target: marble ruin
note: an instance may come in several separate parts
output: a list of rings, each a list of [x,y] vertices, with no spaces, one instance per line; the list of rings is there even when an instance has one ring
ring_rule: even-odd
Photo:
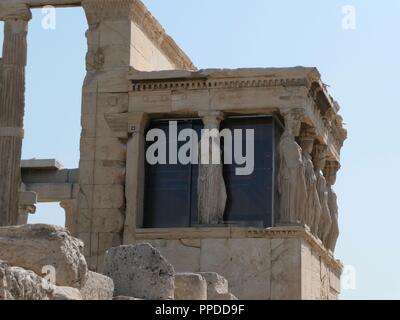
[[[340,152],[347,135],[337,102],[330,96],[317,69],[304,67],[225,70],[213,69],[199,70],[139,0],[0,0],[0,20],[4,21],[4,37],[3,52],[0,62],[0,227],[26,225],[38,202],[57,202],[66,212],[66,229],[84,245],[81,273],[87,277],[86,263],[90,271],[101,273],[110,269],[106,253],[111,248],[146,243],[156,248],[173,267],[179,278],[179,298],[196,295],[185,286],[199,286],[198,296],[205,296],[205,283],[209,282],[209,295],[243,299],[338,299],[340,292],[340,277],[343,266],[333,255],[339,234],[339,211],[334,187],[340,164]],[[21,160],[24,115],[25,69],[27,62],[27,35],[31,9],[51,4],[56,7],[81,6],[86,14],[88,24],[87,37],[86,75],[82,91],[80,161],[78,169],[65,169],[55,160]],[[219,129],[256,126],[256,170],[252,176],[241,180],[230,175],[230,167],[219,165],[187,166],[172,174],[158,167],[149,168],[145,161],[146,143],[145,134],[150,127],[160,127],[168,119],[179,120],[183,127]],[[190,191],[164,191],[181,175],[191,183]],[[81,290],[77,292],[59,290],[59,297],[72,296],[83,298],[81,287],[70,280],[56,284]],[[38,288],[25,298],[51,298],[54,288]],[[18,272],[1,261],[0,269],[12,282]],[[0,244],[0,258],[13,266],[13,257],[5,253]],[[211,289],[227,280],[230,285],[217,294]],[[103,297],[110,297],[111,284],[104,279]],[[39,272],[26,261],[15,266]],[[127,295],[132,288],[126,283],[127,289],[118,291],[118,296]],[[173,286],[168,292],[162,296],[172,298]]]

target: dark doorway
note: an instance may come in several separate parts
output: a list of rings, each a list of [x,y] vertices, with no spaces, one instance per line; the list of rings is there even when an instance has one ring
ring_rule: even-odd
[[[193,224],[198,224],[197,211],[197,186],[198,166],[194,164],[183,165],[179,164],[161,164],[151,165],[146,162],[146,167],[144,215],[144,228],[158,228],[189,227]],[[202,126],[201,120],[196,119],[194,120],[179,120],[177,124],[178,134],[181,130],[188,129],[192,129],[196,131],[199,137]],[[153,121],[149,129],[157,128],[163,130],[167,138],[167,159],[171,158],[168,152],[169,144],[169,121]],[[178,142],[178,150],[182,145],[186,142]],[[146,144],[147,149],[151,143]]]
[[[222,129],[242,129],[242,149],[244,153],[246,149],[245,129],[254,129],[254,172],[250,175],[244,176],[236,175],[235,170],[238,166],[237,164],[224,164],[224,177],[228,196],[224,219],[228,224],[241,226],[264,227],[269,227],[273,226],[273,218],[275,199],[275,182],[277,158],[277,140],[280,134],[276,121],[273,117],[242,117],[238,118],[229,118],[222,123]]]

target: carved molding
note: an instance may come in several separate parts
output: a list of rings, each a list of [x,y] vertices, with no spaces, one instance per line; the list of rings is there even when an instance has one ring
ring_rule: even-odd
[[[176,80],[154,81],[133,81],[133,91],[156,91],[180,89],[191,90],[214,89],[249,88],[262,88],[284,86],[284,87],[295,86],[307,86],[308,82],[307,78],[273,78],[267,77],[263,78],[255,77],[254,78],[236,79],[226,78],[228,79],[217,79],[213,80],[209,79]]]
[[[133,77],[132,84],[133,94],[147,92],[162,92],[178,90],[182,91],[232,89],[244,90],[253,88],[304,87],[308,92],[305,97],[304,102],[298,108],[304,117],[303,122],[307,123],[309,126],[314,127],[320,142],[330,146],[331,159],[339,161],[340,157],[340,151],[347,136],[347,131],[343,126],[343,121],[340,115],[337,114],[338,107],[337,102],[333,101],[322,87],[317,91],[326,95],[326,103],[330,104],[329,110],[322,110],[318,104],[318,100],[313,96],[312,92],[317,90],[315,86],[323,86],[320,81],[316,81],[318,75],[313,72],[307,73],[307,76],[293,76],[281,77],[277,75],[272,76],[268,75],[265,76],[259,75],[252,77],[228,77],[219,76],[217,72],[209,77],[206,70],[188,74],[179,75],[174,78],[156,79],[146,78],[152,74],[143,75],[143,80]],[[294,109],[288,109],[282,108],[280,113],[290,112]],[[162,75],[154,73],[155,77]],[[244,106],[243,113],[246,111]]]

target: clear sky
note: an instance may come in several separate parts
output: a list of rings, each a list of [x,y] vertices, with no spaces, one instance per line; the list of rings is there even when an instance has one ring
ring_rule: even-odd
[[[339,198],[341,234],[336,255],[343,263],[356,269],[356,290],[343,290],[343,299],[400,299],[400,234],[399,193],[400,169],[399,123],[400,115],[400,43],[399,39],[400,21],[400,0],[375,1],[371,0],[324,1],[316,0],[295,1],[291,0],[211,0],[193,1],[171,0],[167,1],[147,0],[146,4],[166,29],[199,68],[278,67],[317,66],[325,82],[330,86],[330,92],[341,104],[341,111],[350,134],[342,152],[342,167],[335,188]],[[86,20],[82,8],[57,10],[56,30],[44,30],[41,24],[44,14],[39,10],[34,10],[34,18],[30,23],[25,126],[26,134],[23,150],[23,158],[56,158],[69,168],[78,167],[80,124],[81,88],[85,72],[84,68]],[[56,205],[39,205],[37,214],[29,221],[63,224],[63,211]],[[346,4],[354,7],[356,20],[355,29],[344,29],[342,22],[345,15],[342,10]],[[354,27],[351,20],[347,27]]]

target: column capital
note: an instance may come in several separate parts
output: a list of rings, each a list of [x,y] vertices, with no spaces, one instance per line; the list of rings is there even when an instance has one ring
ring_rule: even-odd
[[[300,146],[304,152],[311,156],[314,146],[315,141],[316,143],[317,136],[315,128],[302,126],[301,131],[300,129],[299,142]]]
[[[327,161],[323,170],[325,178],[326,178],[328,184],[332,186],[335,185],[337,173],[341,167],[340,163],[336,161]]]
[[[5,20],[3,21],[12,20],[20,20],[27,21],[31,20],[32,16],[31,11],[28,6],[27,4],[20,0],[2,0],[0,3],[0,20]]]
[[[201,117],[204,124],[205,128],[212,129],[219,129],[220,125],[220,122],[225,119],[225,116],[223,112],[219,111],[199,111],[198,114]]]
[[[28,223],[28,215],[30,214],[34,214],[36,211],[37,195],[35,192],[25,191],[20,191],[19,196],[19,209],[17,221],[16,221],[18,225],[23,225]]]
[[[296,118],[299,120],[303,120],[303,119],[305,115],[305,109],[300,107],[295,107],[297,108],[284,108],[280,110],[281,114],[285,117],[289,116],[292,117]]]
[[[68,200],[64,200],[59,203],[60,207],[64,209],[65,211],[65,226],[70,232],[74,237],[76,234],[76,215],[78,202],[77,199],[70,199]]]
[[[319,171],[324,170],[328,155],[328,149],[327,145],[318,143],[316,144],[315,144],[313,156],[316,171]]]
[[[295,137],[297,137],[300,135],[300,131],[302,122],[304,122],[304,110],[300,108],[292,108],[290,109],[285,109],[281,110],[281,114],[283,115],[285,124],[285,131],[287,134],[291,134]]]
[[[317,139],[316,129],[313,127],[307,127],[305,128],[303,127],[300,132],[300,136],[299,137],[300,141],[315,141],[316,137]]]
[[[82,7],[84,8],[89,25],[93,25],[98,23],[104,19],[111,19],[116,18],[120,19],[124,17],[128,18],[132,20],[134,13],[134,5],[137,4],[137,0],[82,0]]]

